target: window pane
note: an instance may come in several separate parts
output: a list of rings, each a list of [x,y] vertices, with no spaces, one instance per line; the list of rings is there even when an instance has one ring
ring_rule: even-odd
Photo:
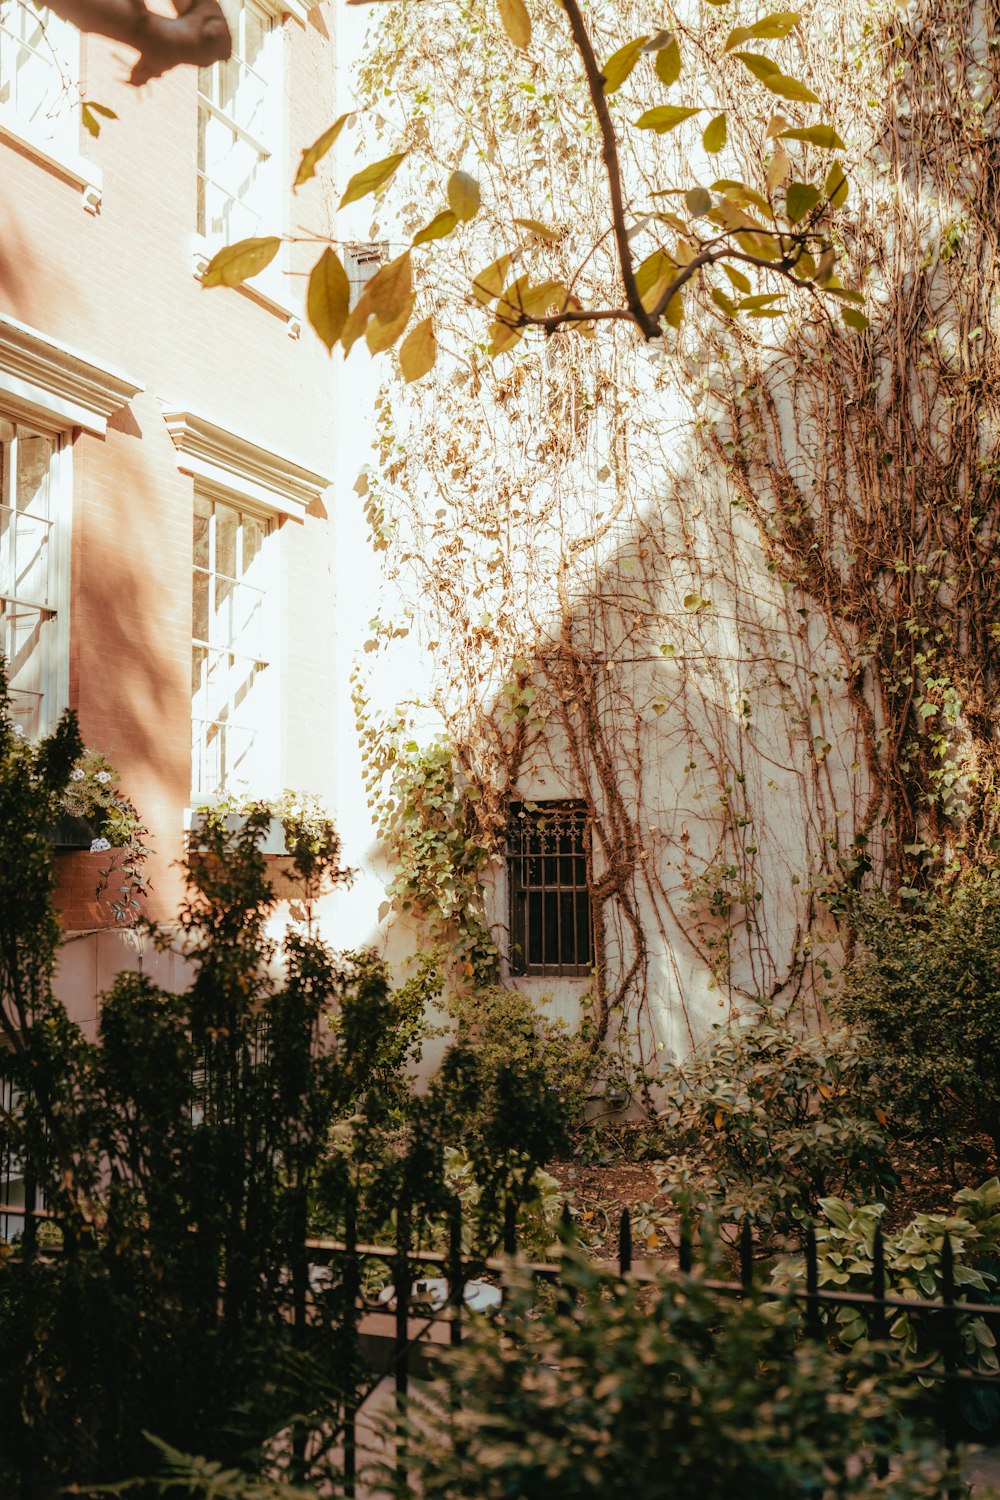
[[[231,782],[252,779],[255,748],[261,729],[268,721],[264,651],[266,647],[264,618],[266,597],[263,588],[244,581],[248,566],[261,584],[265,576],[258,561],[267,533],[266,525],[221,502],[214,503],[198,497],[194,519],[194,556],[208,559],[206,567],[193,570],[192,722],[192,781],[195,795],[222,792]]]
[[[51,440],[26,432],[22,429],[18,433],[16,501],[17,509],[42,517],[48,517],[48,486],[53,448]]]
[[[200,641],[207,641],[209,637],[209,575],[205,572],[195,571],[193,575],[193,636]]]

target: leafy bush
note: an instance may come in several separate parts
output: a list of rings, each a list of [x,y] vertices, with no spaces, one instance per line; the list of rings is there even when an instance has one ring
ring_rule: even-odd
[[[974,1137],[987,1137],[992,1145],[994,1170],[1000,1169],[1000,902],[1000,870],[971,874],[951,895],[929,897],[921,910],[902,910],[877,893],[863,900],[857,918],[859,953],[848,974],[840,1008],[847,1021],[862,1026],[870,1038],[872,1063],[880,1078],[886,1105],[898,1130],[926,1145],[939,1140],[946,1154],[964,1153]]]
[[[665,1097],[660,1116],[667,1143],[681,1150],[656,1172],[663,1191],[679,1209],[694,1217],[705,1212],[728,1220],[750,1215],[756,1223],[783,1229],[816,1213],[820,1200],[833,1192],[868,1193],[891,1182],[879,1094],[874,1089],[865,1038],[844,1028],[817,1034],[805,1033],[788,1018],[762,1006],[751,1017],[734,1025],[716,1028],[708,1040],[665,1078]]]
[[[449,1361],[449,1387],[436,1399],[416,1406],[409,1436],[408,1461],[424,1500],[632,1500],[638,1495],[684,1500],[739,1494],[747,1500],[801,1500],[805,1497],[938,1497],[945,1491],[948,1457],[907,1411],[886,1381],[866,1372],[855,1358],[803,1340],[791,1309],[775,1318],[774,1310],[755,1300],[722,1303],[696,1279],[662,1273],[651,1286],[615,1284],[613,1278],[574,1255],[566,1268],[566,1296],[542,1308],[528,1285],[522,1286],[505,1308],[502,1330],[480,1323]],[[889,1477],[875,1477],[875,1461],[892,1457]]]
[[[994,1178],[977,1189],[964,1189],[955,1195],[953,1214],[918,1214],[908,1225],[883,1237],[887,1293],[899,1298],[940,1299],[943,1287],[941,1261],[944,1236],[948,1234],[955,1260],[954,1283],[966,1299],[989,1301],[997,1285],[997,1275],[975,1263],[984,1257],[995,1258],[1000,1231],[1000,1180]],[[825,1222],[816,1229],[818,1284],[861,1293],[871,1292],[875,1232],[886,1210],[881,1203],[856,1208],[838,1198],[828,1198],[820,1204]],[[922,1361],[940,1352],[939,1327],[928,1319],[897,1309],[888,1331],[905,1353]],[[983,1318],[968,1318],[961,1324],[961,1342],[967,1363],[988,1372],[1000,1370],[995,1336]],[[839,1338],[848,1346],[869,1335],[868,1323],[860,1309],[842,1307],[833,1318]],[[776,1285],[805,1284],[805,1264],[801,1254],[779,1260],[772,1273]]]

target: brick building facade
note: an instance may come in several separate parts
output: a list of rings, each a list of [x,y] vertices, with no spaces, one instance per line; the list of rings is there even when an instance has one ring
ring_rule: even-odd
[[[235,41],[233,60],[211,69],[180,68],[138,91],[125,85],[129,62],[118,45],[79,35],[18,0],[0,0],[0,633],[12,670],[15,710],[28,733],[44,733],[68,704],[78,712],[84,742],[107,755],[152,832],[151,916],[169,922],[182,891],[177,870],[187,810],[231,789],[271,796],[290,786],[330,798],[334,735],[332,540],[329,486],[335,463],[334,390],[327,353],[303,323],[304,276],[316,249],[291,243],[254,289],[204,291],[197,277],[216,245],[255,232],[323,233],[332,223],[331,187],[322,174],[293,199],[289,190],[299,153],[335,116],[332,7],[303,0],[235,0],[227,7]],[[81,1019],[93,1015],[94,997],[128,957],[107,903],[93,899],[100,854],[60,851],[58,897],[68,935],[58,979],[63,996]]]

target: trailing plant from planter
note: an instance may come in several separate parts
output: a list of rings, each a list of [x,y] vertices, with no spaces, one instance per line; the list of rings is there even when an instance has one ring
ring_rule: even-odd
[[[121,791],[119,773],[103,753],[93,749],[85,749],[69,773],[69,780],[61,795],[61,810],[67,816],[83,820],[100,830],[90,843],[90,852],[110,854],[108,866],[101,870],[95,897],[100,900],[115,875],[118,879],[117,895],[110,902],[116,924],[133,927],[142,914],[142,903],[150,889],[144,867],[153,851],[145,842],[148,830],[134,804]]]

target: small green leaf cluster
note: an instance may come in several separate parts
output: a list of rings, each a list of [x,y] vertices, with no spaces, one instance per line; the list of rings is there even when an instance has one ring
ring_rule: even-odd
[[[951,1463],[935,1437],[907,1409],[892,1381],[865,1368],[861,1359],[802,1339],[798,1319],[790,1307],[779,1312],[752,1297],[724,1304],[696,1278],[662,1272],[651,1285],[624,1284],[571,1252],[564,1268],[566,1294],[544,1308],[526,1284],[505,1305],[502,1330],[486,1325],[470,1329],[468,1343],[449,1358],[449,1381],[439,1398],[415,1403],[407,1457],[426,1500],[551,1500],[632,1500],[638,1495],[684,1500],[739,1494],[747,1500],[859,1500],[882,1496],[900,1500],[930,1500],[947,1492]],[[383,1476],[395,1495],[411,1494]]]
[[[847,974],[839,1008],[847,1020],[864,1028],[870,1039],[872,1065],[882,1081],[886,1110],[897,1133],[942,1156],[966,1155],[987,1139],[995,1168],[1000,1165],[1000,925],[1000,872],[990,868],[970,871],[949,891],[933,893],[915,908],[912,901],[903,908],[877,892],[863,898],[854,915],[859,950]]]
[[[738,1221],[748,1214],[758,1224],[782,1232],[817,1213],[821,1199],[835,1192],[867,1193],[892,1183],[883,1113],[864,1036],[845,1027],[809,1034],[788,1016],[762,1005],[735,1023],[714,1028],[707,1041],[665,1076],[660,1118],[665,1147],[677,1153],[657,1172],[663,1193],[685,1213]]]

